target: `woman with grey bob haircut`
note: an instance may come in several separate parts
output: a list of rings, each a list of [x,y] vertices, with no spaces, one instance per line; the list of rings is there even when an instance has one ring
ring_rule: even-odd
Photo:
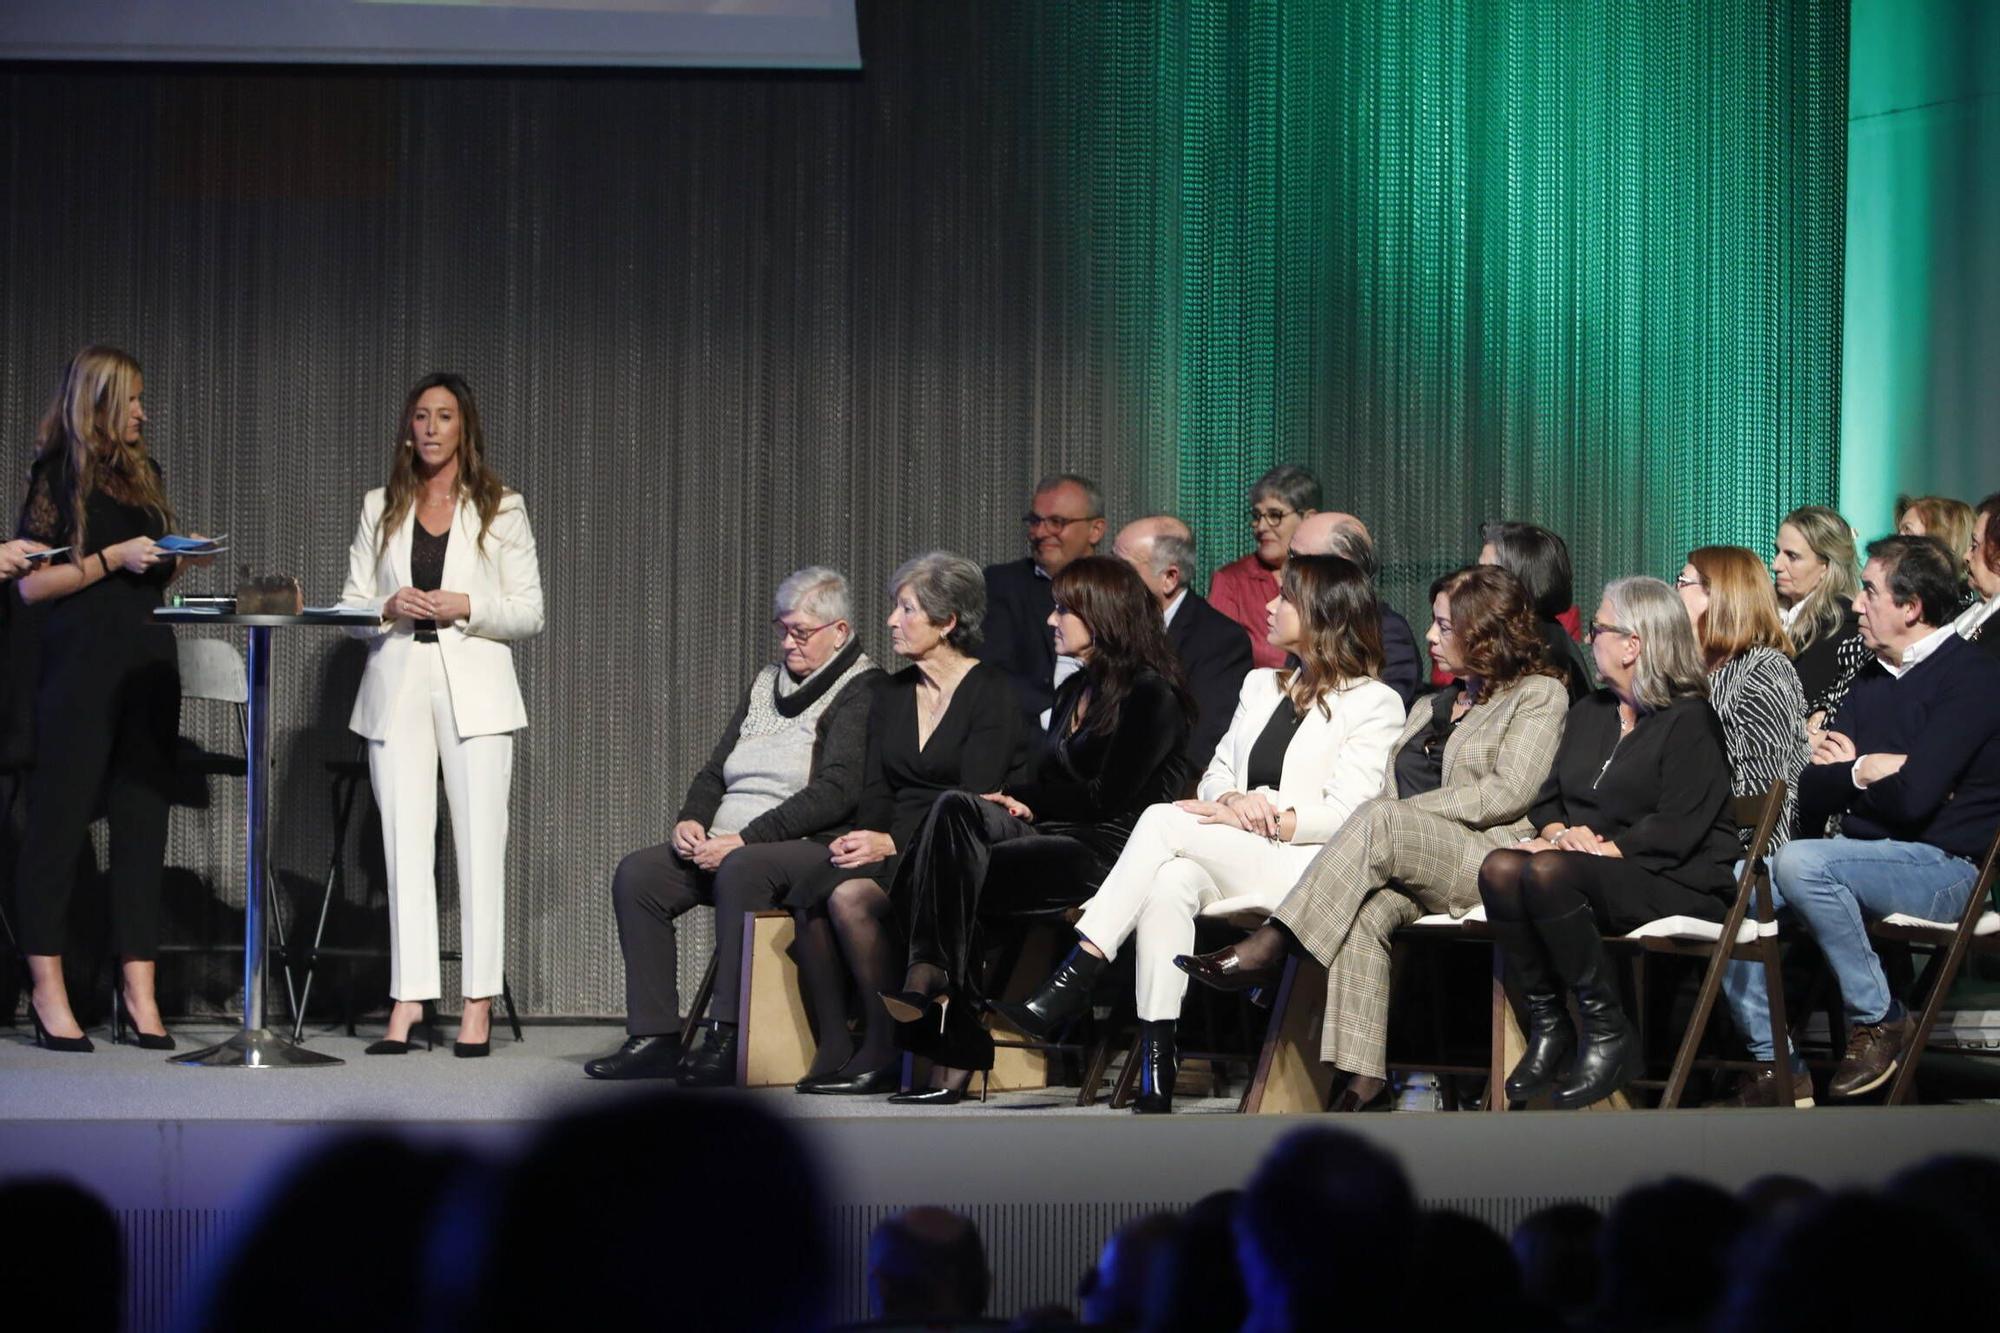
[[[951,625],[944,635],[946,645],[967,656],[977,651],[982,642],[987,600],[983,571],[978,564],[953,552],[936,550],[906,560],[891,576],[885,589],[892,604],[907,592],[925,617],[934,625]]]
[[[1680,916],[1720,923],[1731,900],[1740,848],[1732,804],[1732,778],[1721,724],[1708,700],[1706,674],[1688,617],[1675,592],[1656,578],[1630,577],[1607,584],[1589,628],[1597,669],[1606,686],[1572,705],[1549,777],[1529,814],[1535,835],[1484,857],[1478,885],[1497,946],[1525,995],[1529,1018],[1527,1051],[1505,1083],[1509,1099],[1525,1102],[1552,1090],[1557,1109],[1581,1107],[1606,1098],[1639,1074],[1639,1038],[1623,1014],[1614,971],[1602,947],[1603,934],[1628,934],[1652,921]],[[1570,1021],[1564,993],[1575,993],[1582,1033]]]

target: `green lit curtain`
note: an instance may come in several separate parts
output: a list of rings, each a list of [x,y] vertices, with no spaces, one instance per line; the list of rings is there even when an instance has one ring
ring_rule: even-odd
[[[1717,540],[1764,548],[1787,507],[1831,497],[1836,471],[1847,7],[1838,0],[1590,3],[1546,0],[1198,0],[1192,3],[1034,6],[1016,20],[1033,46],[1037,136],[1058,159],[1065,222],[1101,335],[1116,342],[1118,414],[1141,475],[1119,488],[1195,523],[1209,569],[1246,549],[1245,484],[1277,460],[1306,462],[1326,482],[1329,505],[1361,513],[1377,530],[1390,599],[1418,613],[1427,581],[1476,551],[1475,524],[1491,516],[1539,520],[1570,538],[1585,602],[1600,579],[1632,571],[1671,575],[1689,546]]]

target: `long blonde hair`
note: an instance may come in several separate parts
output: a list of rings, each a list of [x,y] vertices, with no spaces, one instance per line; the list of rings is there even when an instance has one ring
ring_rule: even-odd
[[[40,424],[37,437],[37,458],[50,458],[59,453],[67,464],[67,495],[51,493],[51,501],[68,504],[72,528],[71,540],[80,554],[86,545],[86,502],[113,473],[122,477],[125,493],[153,512],[168,531],[173,527],[173,512],[142,440],[128,444],[123,440],[125,412],[143,371],[131,355],[109,346],[89,345],[77,352],[66,367],[61,385]]]
[[[416,468],[413,420],[419,399],[431,388],[440,387],[453,395],[459,410],[461,434],[457,456],[456,496],[472,499],[480,520],[476,542],[481,548],[507,492],[499,476],[487,465],[480,416],[468,384],[457,374],[438,372],[425,376],[409,391],[400,418],[394,458],[385,491],[385,504],[378,532],[378,559],[396,530],[407,520],[424,483]]]
[[[1848,610],[1840,603],[1852,603],[1861,590],[1854,532],[1838,512],[1824,506],[1809,505],[1793,509],[1779,524],[1796,528],[1814,553],[1828,566],[1819,584],[1805,598],[1788,634],[1796,653],[1803,653],[1816,639],[1838,633]]]

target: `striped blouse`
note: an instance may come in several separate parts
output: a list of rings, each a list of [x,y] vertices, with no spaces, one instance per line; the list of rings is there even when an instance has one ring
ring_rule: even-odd
[[[1709,673],[1710,700],[1723,725],[1735,796],[1761,794],[1778,778],[1788,783],[1785,807],[1767,850],[1774,852],[1790,837],[1796,806],[1798,779],[1811,754],[1804,727],[1805,699],[1797,673],[1786,656],[1771,647],[1756,646]],[[1741,834],[1747,843],[1751,830],[1745,828]]]

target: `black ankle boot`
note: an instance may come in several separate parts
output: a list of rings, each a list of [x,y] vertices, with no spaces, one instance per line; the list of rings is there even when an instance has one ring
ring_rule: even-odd
[[[1138,1114],[1165,1114],[1171,1112],[1177,1073],[1175,1023],[1171,1020],[1141,1022],[1138,1051],[1139,1067],[1134,1112]]]
[[[1504,1093],[1513,1102],[1527,1102],[1551,1090],[1576,1047],[1576,1034],[1560,989],[1548,965],[1546,952],[1530,924],[1519,921],[1489,921],[1489,928],[1504,956],[1508,972],[1517,978],[1525,993],[1528,1021],[1525,1054],[1505,1080]]]
[[[1078,945],[1074,947],[1056,970],[1025,1003],[994,1002],[990,1007],[1013,1025],[1032,1037],[1045,1040],[1059,1029],[1088,1011],[1092,989],[1108,964],[1107,960],[1091,954]]]
[[[673,1075],[682,1087],[726,1087],[734,1084],[737,1067],[737,1028],[735,1024],[715,1022],[697,1049],[692,1047],[682,1057]]]
[[[1581,1043],[1569,1077],[1562,1081],[1552,1100],[1557,1109],[1574,1109],[1596,1103],[1614,1094],[1639,1074],[1641,1065],[1639,1039],[1623,1012],[1618,991],[1593,913],[1588,907],[1580,907],[1560,917],[1535,923],[1560,981],[1575,993],[1582,1024]]]

